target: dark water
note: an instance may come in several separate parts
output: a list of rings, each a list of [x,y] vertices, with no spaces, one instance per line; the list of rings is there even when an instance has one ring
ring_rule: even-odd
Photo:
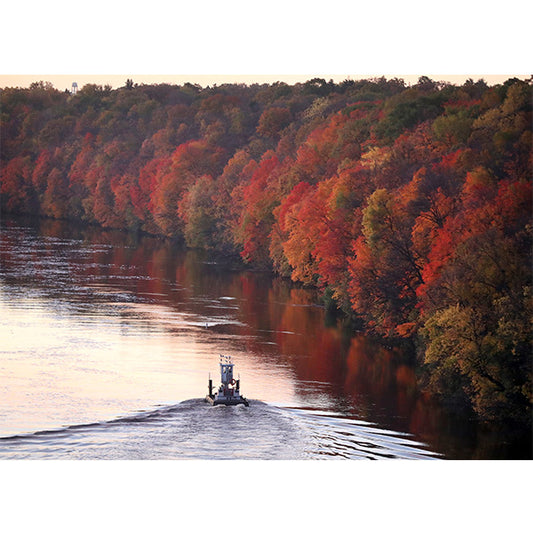
[[[38,223],[13,219],[2,221],[0,256],[0,458],[144,459],[207,458],[268,459],[359,458],[499,458],[526,457],[531,446],[520,436],[479,428],[474,422],[449,415],[418,391],[411,357],[397,349],[386,348],[362,334],[350,335],[338,325],[329,323],[314,293],[262,274],[234,271],[163,240],[46,221]],[[208,372],[217,380],[219,353],[231,354],[241,379],[241,392],[252,401],[250,408],[212,407],[200,400],[207,391]]]

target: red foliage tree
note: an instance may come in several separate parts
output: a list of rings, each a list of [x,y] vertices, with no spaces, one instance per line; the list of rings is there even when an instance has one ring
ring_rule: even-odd
[[[30,158],[20,156],[10,160],[5,167],[2,167],[0,171],[0,190],[3,206],[7,211],[29,213],[35,208],[33,196],[32,181],[32,170]]]
[[[224,151],[219,148],[213,148],[203,141],[190,141],[177,147],[166,165],[159,165],[155,183],[151,193],[150,206],[154,221],[162,233],[169,236],[177,236],[181,235],[182,225],[178,216],[178,203],[184,191],[203,175],[216,175],[223,169]]]
[[[241,215],[236,236],[242,247],[241,257],[248,262],[254,262],[260,265],[265,266],[270,264],[269,252],[269,241],[274,219],[273,211],[280,201],[280,177],[282,170],[282,166],[276,155],[272,152],[267,152],[253,173],[250,182],[242,187],[241,208]]]

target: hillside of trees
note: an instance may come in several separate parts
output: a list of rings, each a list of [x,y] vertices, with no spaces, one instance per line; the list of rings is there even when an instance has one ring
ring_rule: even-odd
[[[44,81],[27,88],[1,89],[1,213],[25,213],[156,234],[182,240],[189,246],[239,258],[256,268],[269,269],[298,283],[318,287],[327,303],[364,322],[366,330],[382,337],[411,339],[416,346],[426,388],[452,402],[467,402],[482,419],[502,418],[531,420],[532,216],[532,84],[515,78],[489,88],[482,79],[456,86],[421,77],[416,85],[408,86],[400,79],[347,80],[338,84],[318,78],[300,84],[226,85],[203,88],[197,85],[137,85],[130,79],[119,89],[88,84],[75,94],[58,91]]]

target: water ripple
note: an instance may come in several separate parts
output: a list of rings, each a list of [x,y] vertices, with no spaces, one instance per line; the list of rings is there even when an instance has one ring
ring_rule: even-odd
[[[34,433],[0,438],[0,458],[13,459],[73,458],[78,459],[319,459],[323,458],[350,459],[378,459],[382,458],[419,459],[437,458],[436,454],[425,449],[423,444],[409,439],[407,435],[379,428],[368,423],[308,409],[279,407],[253,400],[250,407],[239,406],[231,408],[223,406],[212,407],[199,398],[145,412],[107,421],[69,426],[61,429],[40,431]]]

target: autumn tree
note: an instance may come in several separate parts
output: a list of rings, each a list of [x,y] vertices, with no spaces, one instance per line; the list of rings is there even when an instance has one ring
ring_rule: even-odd
[[[431,369],[431,381],[435,389],[443,393],[465,392],[481,417],[489,418],[504,415],[512,418],[521,417],[531,411],[531,342],[529,336],[531,310],[531,272],[528,265],[531,246],[531,183],[506,181],[499,184],[487,182],[477,185],[466,182],[462,201],[471,208],[451,218],[439,233],[430,256],[431,261],[425,269],[426,290],[424,294],[424,315],[426,321],[423,332],[428,341],[424,359]]]
[[[19,156],[10,160],[6,166],[1,168],[0,175],[0,190],[3,209],[12,212],[19,212],[26,213],[31,212],[34,207],[32,182],[31,181],[32,172],[29,157],[23,157]]]
[[[280,201],[279,186],[279,177],[281,169],[280,161],[273,152],[267,152],[253,173],[250,182],[243,186],[240,198],[242,203],[239,224],[236,234],[236,238],[242,247],[241,257],[246,261],[253,262],[263,267],[270,266],[269,249],[269,241],[274,219],[273,211]]]
[[[168,165],[161,169],[161,172],[156,175],[157,181],[152,191],[150,204],[154,221],[162,233],[169,236],[179,236],[182,232],[182,226],[178,214],[178,203],[187,188],[194,184],[195,180],[204,175],[217,175],[222,168],[224,159],[224,151],[219,148],[213,148],[203,141],[190,141],[178,146],[168,161]]]
[[[273,107],[265,110],[260,117],[257,128],[257,132],[261,135],[273,138],[279,136],[282,129],[289,125],[291,121],[291,114],[289,109],[277,107]]]

